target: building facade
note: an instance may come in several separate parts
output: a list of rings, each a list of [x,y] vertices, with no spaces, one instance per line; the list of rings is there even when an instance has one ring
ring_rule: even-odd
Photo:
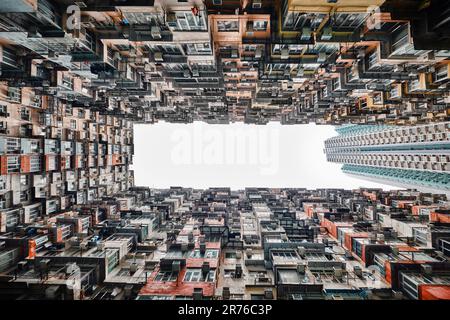
[[[1,0],[0,5],[0,297],[10,299],[118,300],[138,299],[449,299],[450,204],[444,194],[449,192],[449,128],[450,30],[445,1],[277,0],[207,0],[122,0]],[[233,190],[226,188],[194,189],[188,188],[152,189],[135,186],[132,165],[135,122],[151,124],[160,121],[187,123],[195,121],[224,124],[237,121],[258,125],[276,121],[286,124],[310,123],[339,125],[340,136],[327,140],[325,148],[329,161],[344,163],[344,171],[434,192],[368,190],[256,188]]]
[[[328,161],[344,164],[342,168],[344,172],[369,179],[378,180],[402,187],[409,186],[416,186],[425,190],[448,193],[450,189],[450,160],[449,156],[450,140],[450,122],[441,122],[436,124],[429,124],[417,126],[405,126],[401,127],[391,126],[346,126],[336,129],[339,135],[325,141],[325,151]]]

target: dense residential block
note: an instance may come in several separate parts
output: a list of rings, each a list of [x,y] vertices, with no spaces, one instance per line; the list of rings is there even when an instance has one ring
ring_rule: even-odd
[[[96,300],[217,299],[291,300],[450,299],[450,189],[449,132],[450,26],[448,1],[278,0],[206,0],[124,0],[0,0],[0,299]],[[310,123],[336,125],[339,135],[324,142],[327,160],[342,163],[346,173],[399,185],[406,190],[269,188],[248,188],[244,190],[182,188],[152,189],[135,185],[133,169],[133,124],[138,123],[153,124],[159,121],[182,123],[201,121],[212,124],[244,123],[266,124],[273,120],[286,125]]]

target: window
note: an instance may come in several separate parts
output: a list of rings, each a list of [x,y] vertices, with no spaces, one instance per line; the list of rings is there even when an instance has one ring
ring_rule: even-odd
[[[152,296],[148,296],[148,299],[153,300],[173,300],[173,297],[169,295],[166,296],[162,295],[154,295]],[[141,300],[147,299],[147,296],[138,296],[138,299]]]
[[[6,189],[7,183],[7,177],[5,176],[0,176],[0,191],[2,191]]]
[[[154,281],[159,282],[173,282],[177,280],[178,274],[178,273],[168,271],[168,272],[159,271],[154,280]]]
[[[257,49],[257,45],[253,45],[245,44],[244,47],[244,51],[256,51]]]
[[[19,172],[20,170],[20,160],[19,156],[9,156],[7,159],[7,172],[10,173],[15,172]]]
[[[410,38],[410,33],[409,26],[406,24],[400,27],[392,33],[391,55],[415,55],[416,51],[412,42]]]
[[[7,112],[7,106],[5,105],[0,105],[0,116],[5,117],[9,116],[8,115]]]
[[[444,65],[437,68],[435,73],[433,74],[434,78],[434,81],[438,82],[439,81],[445,80],[445,79],[449,78],[449,74],[448,69],[449,71],[448,65]]]
[[[218,250],[214,249],[208,249],[206,250],[204,255],[202,256],[200,252],[200,250],[196,249],[191,252],[189,256],[191,258],[206,258],[211,259],[218,258]]]
[[[13,211],[6,213],[6,227],[11,228],[15,226],[19,223],[19,212],[17,211]]]
[[[201,257],[200,252],[199,250],[194,250],[190,253],[189,257],[192,258],[199,258]]]
[[[275,54],[281,54],[281,50],[284,49],[288,49],[289,54],[295,55],[297,54],[301,54],[307,47],[303,45],[293,45],[295,44],[290,45],[286,45],[274,44],[272,48],[272,52]]]
[[[366,13],[362,14],[356,13],[341,13],[333,16],[333,27],[340,28],[356,28],[362,25],[365,20],[367,15]]]
[[[130,274],[130,269],[127,269],[123,268],[115,275],[118,276],[129,276]]]
[[[21,191],[20,194],[20,200],[21,202],[25,202],[29,200],[29,195],[30,197],[29,190],[24,190],[26,191]]]
[[[28,121],[30,121],[30,112],[27,107],[22,107],[20,112],[21,120]]]
[[[283,26],[286,31],[290,31],[299,30],[304,27],[309,27],[313,29],[313,30],[317,29],[325,17],[326,15],[322,13],[309,13],[291,12],[287,12],[283,17]]]
[[[211,48],[209,43],[197,43],[193,44],[187,44],[186,47],[187,54],[210,54],[212,53]]]
[[[215,277],[215,270],[211,270],[206,273],[203,273],[201,269],[187,269],[187,270],[184,277],[184,282],[213,282]]]
[[[62,85],[67,88],[72,89],[73,89],[73,80],[69,75],[65,74],[63,74],[62,79]]]
[[[225,257],[227,259],[235,259],[236,257],[236,252],[226,252]]]
[[[119,250],[115,249],[106,249],[105,252],[107,263],[108,268],[108,272],[111,272],[119,263]]]
[[[217,258],[218,256],[218,250],[208,250],[210,249],[206,250],[205,255],[204,257],[207,258]]]
[[[342,279],[336,278],[333,271],[325,270],[321,271],[312,271],[312,275],[314,276],[316,282],[319,283],[342,283],[346,280]]]
[[[239,32],[239,23],[237,20],[231,21],[217,21],[217,28],[219,32]]]
[[[177,12],[176,15],[176,21],[171,22],[170,26],[172,26],[175,30],[179,31],[202,30],[206,30],[206,24],[205,19],[203,15],[197,16],[193,15],[192,12]]]
[[[267,21],[262,20],[260,21],[253,21],[253,31],[266,31],[268,23]]]
[[[297,258],[296,254],[292,252],[288,251],[284,252],[274,252],[273,255],[274,259],[275,257],[279,259],[290,260],[296,260]]]
[[[41,160],[39,155],[35,155],[30,157],[30,171],[33,172],[37,172],[41,170]]]

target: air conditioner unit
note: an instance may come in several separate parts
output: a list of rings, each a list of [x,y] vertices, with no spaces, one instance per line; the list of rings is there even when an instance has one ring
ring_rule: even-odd
[[[235,269],[235,278],[241,278],[242,276],[242,265],[240,264],[236,264]]]
[[[48,50],[48,57],[51,58],[57,58],[59,57],[59,53],[56,52],[52,50]]]
[[[160,27],[156,26],[152,26],[151,29],[151,34],[152,38],[157,39],[161,39],[161,32]]]
[[[173,260],[172,265],[171,271],[174,272],[179,272],[181,269],[181,265],[180,261],[174,261]]]
[[[309,40],[311,36],[311,32],[312,34],[311,28],[307,27],[305,27],[302,29],[301,40]]]
[[[306,252],[306,248],[301,246],[299,246],[298,248],[297,246],[297,251],[300,256],[304,256]]]
[[[281,59],[288,59],[289,57],[289,50],[288,48],[284,48],[282,49],[281,50]]]
[[[27,37],[30,38],[42,38],[42,34],[40,33],[39,32],[37,26],[33,26],[28,29]]]
[[[272,300],[273,298],[273,293],[272,289],[265,289],[264,292],[264,299],[268,300]]]
[[[45,289],[45,295],[46,299],[53,300],[57,299],[58,297],[58,293],[60,289],[60,286],[54,285],[50,286]]]
[[[113,60],[121,60],[121,57],[120,52],[116,52],[118,51],[114,52],[113,56]]]
[[[205,276],[206,275],[208,274],[210,270],[210,266],[209,262],[205,261],[204,261],[202,265],[202,272]]]
[[[306,265],[302,263],[301,263],[297,265],[297,272],[300,274],[304,274],[306,270]]]
[[[158,62],[162,62],[163,60],[163,56],[162,52],[155,52],[154,55],[154,60]]]
[[[252,4],[252,8],[257,9],[263,8],[262,7],[262,0],[253,0]]]
[[[223,287],[222,294],[223,301],[224,300],[229,300],[231,295],[230,288],[228,287]]]
[[[257,48],[255,52],[255,58],[260,59],[262,56],[262,50],[261,48]]]
[[[333,267],[334,277],[338,279],[341,279],[343,276],[343,272],[342,268],[338,267]]]
[[[360,58],[361,59],[365,57],[366,53],[364,49],[359,49],[361,50],[358,50],[357,54],[357,58]]]
[[[20,103],[21,101],[21,89],[19,88],[12,87],[8,87],[8,99],[12,102]]]
[[[377,240],[379,243],[383,243],[385,241],[385,237],[384,234],[380,233],[381,234],[377,234]]]
[[[203,288],[194,288],[193,293],[193,300],[202,300],[203,298]]]
[[[138,267],[137,263],[132,263],[130,266],[130,274],[132,274],[136,273],[136,272],[138,268]]]
[[[317,62],[322,63],[326,61],[327,56],[325,52],[319,52]]]
[[[421,265],[421,266],[423,274],[427,275],[431,275],[433,273],[433,269],[431,265],[427,264],[425,264]]]
[[[356,276],[361,278],[363,275],[362,268],[359,266],[354,266],[354,270],[353,268],[354,273]]]
[[[325,27],[322,32],[321,39],[322,40],[331,40],[332,38],[332,28],[330,27]]]
[[[247,32],[253,32],[254,30],[254,26],[253,21],[247,21]]]
[[[176,13],[174,12],[168,12],[167,15],[166,19],[167,23],[176,23],[177,21]]]

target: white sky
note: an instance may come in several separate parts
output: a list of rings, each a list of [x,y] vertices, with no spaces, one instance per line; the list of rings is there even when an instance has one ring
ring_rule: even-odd
[[[178,186],[198,188],[219,187],[229,187],[233,189],[242,189],[246,187],[303,187],[312,189],[317,188],[342,188],[351,189],[361,187],[374,187],[388,189],[397,189],[393,187],[363,180],[342,173],[340,164],[327,162],[323,149],[323,141],[337,134],[333,126],[299,125],[282,125],[274,121],[266,125],[250,125],[239,123],[224,125],[211,125],[200,122],[189,124],[175,124],[160,122],[154,125],[144,124],[134,124],[134,142],[135,150],[133,165],[136,185],[157,188],[166,188],[172,186]]]

